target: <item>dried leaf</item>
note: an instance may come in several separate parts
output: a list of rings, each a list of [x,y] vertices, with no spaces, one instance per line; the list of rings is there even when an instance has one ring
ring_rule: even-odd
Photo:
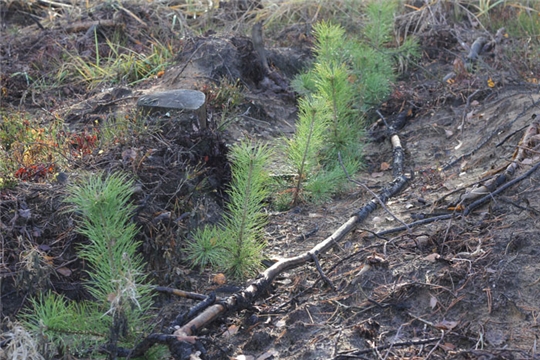
[[[386,162],[382,162],[380,166],[380,170],[383,171],[385,171],[389,169],[390,167],[390,165]]]
[[[433,296],[431,296],[430,301],[430,306],[433,310],[437,304],[437,299]]]
[[[137,157],[137,151],[135,151],[139,149],[132,148],[128,149],[127,149],[122,152],[122,159],[124,162],[128,162],[130,163],[134,161]]]
[[[223,336],[228,337],[235,335],[238,332],[239,328],[237,325],[234,324],[230,326],[229,327],[225,333],[224,332]]]
[[[438,261],[436,260],[440,258],[440,255],[436,253],[433,253],[429,255],[425,257],[424,256],[424,260],[431,261],[429,262],[433,262]]]
[[[219,273],[215,275],[214,276],[212,280],[213,283],[219,285],[224,285],[226,282],[226,277],[223,273]]]
[[[61,267],[61,268],[56,269],[57,272],[62,275],[66,277],[67,277],[71,276],[72,272],[69,268],[65,267]]]
[[[155,215],[154,219],[152,220],[154,224],[161,222],[159,221],[169,220],[171,217],[171,212],[165,211],[167,212],[163,212],[156,214]]]
[[[38,246],[38,250],[46,252],[51,250],[51,247],[50,246],[46,244],[43,244]]]
[[[43,258],[48,265],[53,265],[54,256],[53,258],[53,256],[43,255]]]
[[[447,351],[451,351],[455,350],[456,346],[452,344],[447,342],[448,343],[441,344],[440,346],[443,350]]]
[[[433,325],[438,329],[446,331],[449,331],[455,328],[459,323],[458,321],[450,321],[444,320],[440,322]]]
[[[429,241],[429,237],[425,235],[421,235],[421,236],[416,237],[416,243],[421,247],[428,245]]]
[[[381,217],[376,216],[372,218],[372,223],[377,224],[382,222],[383,220],[383,218]]]

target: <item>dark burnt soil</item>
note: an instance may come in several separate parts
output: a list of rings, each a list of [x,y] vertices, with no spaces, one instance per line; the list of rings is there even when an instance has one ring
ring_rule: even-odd
[[[321,267],[336,289],[329,288],[311,263],[284,273],[274,282],[271,291],[248,310],[219,319],[200,332],[210,359],[227,358],[265,359],[396,358],[520,359],[535,358],[539,327],[540,265],[538,261],[540,234],[540,171],[533,172],[466,216],[459,216],[461,195],[500,173],[515,160],[519,148],[526,150],[510,180],[519,178],[539,162],[540,127],[531,127],[539,110],[540,94],[529,78],[539,70],[515,55],[522,39],[506,38],[482,55],[470,72],[464,66],[467,53],[459,44],[460,40],[470,45],[479,36],[494,37],[466,22],[456,25],[439,19],[440,27],[419,27],[423,58],[403,74],[380,111],[389,122],[400,112],[410,110],[406,125],[398,133],[406,153],[407,188],[386,205],[401,222],[410,223],[439,215],[454,214],[451,218],[416,226],[407,230],[383,232],[403,225],[381,208],[326,254],[320,254]],[[2,106],[7,112],[23,109],[41,118],[44,123],[53,119],[52,112],[64,119],[71,130],[106,126],[111,114],[131,114],[137,97],[151,91],[183,87],[204,90],[211,99],[225,78],[228,86],[240,79],[243,97],[225,133],[217,130],[224,102],[209,102],[210,130],[180,126],[165,116],[145,120],[152,132],[137,133],[73,161],[63,170],[70,181],[83,172],[131,172],[140,187],[133,200],[139,208],[134,219],[141,228],[142,252],[148,262],[148,271],[156,284],[204,293],[216,290],[219,297],[230,295],[213,282],[213,273],[190,269],[183,259],[183,242],[194,227],[220,220],[229,171],[226,159],[227,145],[245,136],[275,144],[279,137],[294,130],[295,95],[265,78],[249,36],[211,34],[189,37],[178,43],[176,62],[160,77],[129,88],[123,85],[88,93],[81,84],[67,84],[45,92],[30,86],[18,73],[36,71],[47,74],[41,58],[56,54],[59,38],[65,47],[86,46],[84,31],[68,34],[58,26],[43,31],[23,14],[36,9],[3,13],[3,20],[24,32],[24,38],[2,30]],[[2,330],[7,331],[7,319],[14,320],[32,296],[50,289],[76,300],[89,298],[82,285],[85,265],[77,258],[76,249],[87,241],[75,232],[72,217],[64,212],[65,183],[49,177],[19,183],[16,187],[0,191],[0,232],[3,256],[0,265]],[[305,204],[285,212],[270,211],[267,235],[269,257],[291,257],[308,250],[335,231],[373,197],[360,186],[321,206]],[[383,123],[373,114],[365,151],[366,168],[354,178],[377,192],[392,181],[392,148]],[[288,48],[266,47],[275,70],[287,79],[307,63],[310,39],[301,29]],[[155,332],[162,332],[178,313],[194,305],[193,301],[161,296],[157,303],[162,309]],[[130,8],[137,17],[149,22],[156,15],[144,8]],[[112,13],[96,11],[91,16],[110,20]],[[133,18],[123,12],[126,29],[135,26]],[[526,131],[536,132],[529,141],[522,141]],[[400,19],[410,27],[418,18]],[[456,74],[448,83],[442,79],[452,71]]]

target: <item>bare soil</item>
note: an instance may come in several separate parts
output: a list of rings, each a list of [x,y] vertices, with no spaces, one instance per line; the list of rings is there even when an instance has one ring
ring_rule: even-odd
[[[512,179],[519,178],[539,162],[538,138],[525,144],[521,140],[539,112],[539,87],[527,81],[538,69],[515,57],[515,49],[522,45],[521,39],[506,39],[482,55],[474,71],[460,72],[459,59],[466,60],[467,53],[459,44],[458,37],[470,45],[479,36],[493,36],[466,22],[456,25],[449,22],[436,29],[428,27],[419,33],[424,57],[401,75],[389,100],[379,108],[388,121],[410,108],[407,124],[398,133],[406,153],[407,188],[387,204],[388,210],[405,224],[443,214],[455,214],[450,218],[379,235],[403,224],[381,208],[329,252],[319,256],[322,268],[336,289],[324,282],[312,263],[282,274],[265,297],[260,299],[248,310],[227,315],[200,332],[209,359],[247,358],[256,359],[413,359],[538,359],[540,275],[539,251],[540,231],[540,172],[535,171],[466,216],[460,216],[459,197],[510,164],[520,146],[528,150]],[[132,87],[118,86],[88,94],[82,85],[69,84],[41,93],[15,73],[32,70],[35,62],[57,50],[58,38],[71,45],[84,38],[84,31],[69,35],[59,26],[42,30],[16,10],[3,12],[1,64],[2,107],[9,112],[23,109],[49,122],[53,111],[65,120],[74,131],[89,127],[98,119],[98,126],[105,126],[111,114],[125,114],[135,107],[136,97],[152,91],[176,88],[207,90],[227,78],[228,83],[241,79],[243,100],[225,132],[216,131],[221,115],[220,104],[209,103],[210,130],[178,126],[173,119],[162,117],[147,120],[159,130],[150,136],[134,134],[102,152],[96,151],[63,170],[72,179],[81,171],[129,171],[141,186],[133,201],[139,206],[135,219],[141,228],[142,252],[148,262],[148,270],[156,284],[207,294],[212,291],[224,297],[236,288],[214,284],[214,273],[190,269],[182,257],[183,243],[191,230],[202,224],[219,221],[230,171],[226,162],[227,145],[245,136],[273,143],[294,130],[295,94],[266,80],[250,38],[236,33],[195,36],[182,40],[175,63],[162,75]],[[50,177],[19,183],[15,188],[0,190],[2,260],[0,264],[2,331],[28,303],[28,297],[51,289],[75,300],[89,298],[83,288],[84,264],[77,258],[76,249],[87,240],[76,234],[70,214],[62,213],[65,184]],[[374,196],[358,187],[323,205],[303,204],[286,212],[268,211],[267,252],[270,258],[290,257],[305,252],[330,235]],[[366,168],[354,177],[377,193],[392,181],[392,148],[383,122],[373,113],[365,150]],[[276,72],[289,79],[309,61],[310,36],[292,26],[285,48],[274,47],[278,39],[267,39],[268,58]],[[156,332],[162,332],[179,313],[194,305],[193,301],[161,295],[157,303],[162,310],[156,317]],[[36,249],[51,265],[38,267],[42,272],[28,272],[21,260],[29,249]],[[130,11],[151,22],[152,12],[135,6]],[[448,83],[442,79],[453,70],[457,75]],[[129,30],[135,20],[128,16],[123,20]],[[93,17],[109,17],[106,12],[95,11]],[[8,32],[16,27],[25,37]]]

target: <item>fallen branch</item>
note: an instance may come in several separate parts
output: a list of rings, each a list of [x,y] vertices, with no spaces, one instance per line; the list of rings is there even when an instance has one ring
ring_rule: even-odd
[[[521,176],[514,179],[503,185],[493,192],[479,199],[472,203],[463,211],[463,215],[466,216],[473,210],[489,200],[490,200],[496,195],[502,192],[513,185],[518,183],[527,178],[540,168],[540,162],[539,162]]]
[[[75,22],[63,28],[66,33],[75,33],[84,31],[88,31],[90,29],[100,27],[114,27],[119,25],[118,21],[105,19],[103,20],[91,21],[87,21]]]
[[[456,216],[467,216],[474,210],[486,202],[494,198],[494,196],[502,192],[508,188],[522,181],[527,178],[540,168],[540,162],[539,162],[521,176],[514,179],[503,185],[496,190],[475,201],[467,206],[462,212],[455,211],[450,213],[419,220],[408,224],[408,227],[402,226],[382,231],[375,234],[377,236],[383,236],[388,234],[402,231],[421,225],[423,225],[437,221],[446,220]]]

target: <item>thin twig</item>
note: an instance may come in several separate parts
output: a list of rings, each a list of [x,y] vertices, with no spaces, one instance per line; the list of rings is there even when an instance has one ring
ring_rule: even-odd
[[[444,330],[441,330],[442,334],[439,340],[427,355],[425,359],[428,360],[431,355],[438,347],[442,341],[445,335],[445,334]]]
[[[312,259],[322,279],[336,292],[337,290],[330,279],[325,275],[321,267],[317,257],[317,253],[310,253]]]
[[[390,128],[390,126],[387,122],[385,118],[380,112],[377,108],[376,112],[384,123],[387,128]]]
[[[465,124],[466,115],[470,105],[471,99],[474,96],[483,89],[477,89],[477,90],[467,97],[467,99],[465,107],[463,111],[461,122],[460,129],[461,136],[463,136],[463,132]]]

